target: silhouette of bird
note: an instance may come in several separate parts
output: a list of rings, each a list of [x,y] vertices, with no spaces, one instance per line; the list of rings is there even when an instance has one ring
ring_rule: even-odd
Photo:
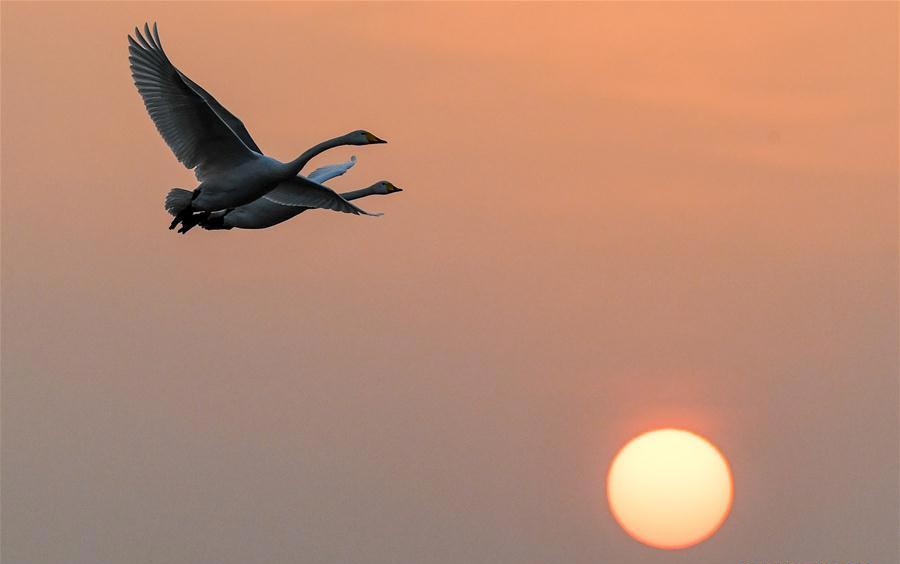
[[[157,129],[178,160],[194,172],[200,183],[193,191],[177,188],[170,190],[165,201],[165,207],[174,217],[169,229],[182,225],[178,232],[185,233],[204,215],[193,212],[209,212],[243,206],[272,191],[274,200],[287,205],[325,208],[346,213],[371,215],[321,184],[298,175],[301,169],[316,155],[330,148],[345,145],[363,145],[386,142],[368,132],[360,130],[318,144],[287,163],[263,155],[241,121],[172,64],[162,48],[156,23],[151,31],[146,23],[143,35],[137,27],[134,38],[129,35],[129,58],[133,80]]]

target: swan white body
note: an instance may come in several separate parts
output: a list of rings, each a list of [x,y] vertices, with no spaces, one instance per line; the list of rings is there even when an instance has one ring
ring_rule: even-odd
[[[156,24],[152,32],[145,23],[143,35],[136,27],[135,38],[129,37],[129,58],[134,82],[156,127],[179,161],[194,171],[200,183],[194,191],[174,189],[167,196],[166,207],[175,218],[169,228],[182,224],[181,233],[186,232],[194,223],[191,219],[195,211],[210,212],[247,204],[274,190],[274,196],[282,203],[326,208],[353,214],[369,214],[320,184],[297,175],[304,165],[317,154],[329,148],[341,145],[360,145],[384,142],[368,132],[360,131],[324,142],[303,153],[295,160],[285,163],[263,155],[241,122],[207,92],[172,65],[162,48]]]
[[[197,188],[191,206],[194,210],[205,211],[213,211],[250,202],[262,196],[278,185],[281,181],[296,175],[299,171],[265,155],[253,154],[243,162],[220,172],[214,172],[205,176]]]

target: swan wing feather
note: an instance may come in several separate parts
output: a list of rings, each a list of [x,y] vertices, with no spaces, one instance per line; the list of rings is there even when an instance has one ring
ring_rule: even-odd
[[[196,169],[195,173],[200,180],[212,173],[234,167],[254,158],[254,153],[239,136],[216,112],[205,98],[194,90],[169,60],[162,48],[155,23],[152,33],[145,23],[143,35],[136,27],[134,39],[129,35],[129,59],[133,80],[157,129],[178,160],[190,169]]]
[[[219,103],[215,98],[199,85],[192,81],[189,77],[178,71],[179,77],[198,95],[202,98],[217,115],[240,139],[248,148],[260,154],[264,154],[251,136],[241,120]]]
[[[279,183],[275,188],[262,197],[267,200],[284,206],[327,209],[340,212],[358,215],[380,216],[380,213],[370,213],[356,206],[329,188],[302,176],[298,176]]]
[[[334,164],[324,166],[316,169],[306,177],[310,180],[322,184],[328,180],[344,174],[348,170],[356,164],[356,157],[352,155],[350,161]]]

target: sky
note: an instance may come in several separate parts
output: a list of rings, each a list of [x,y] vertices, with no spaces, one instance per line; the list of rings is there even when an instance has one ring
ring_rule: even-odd
[[[99,564],[328,562],[382,564],[517,563],[896,562],[898,554],[898,7],[897,3],[515,4],[103,4],[2,2],[2,56],[2,556],[4,562]],[[358,156],[357,166],[331,184],[341,191],[388,179],[405,191],[360,201],[380,219],[317,211],[267,230],[173,233],[162,204],[169,188],[196,186],[153,128],[128,73],[126,34],[146,20],[157,21],[170,60],[241,118],[265,153],[286,161],[321,140],[364,127],[390,143],[330,150],[309,168]],[[607,510],[603,481],[613,456],[632,436],[657,427],[687,428],[712,440],[730,461],[735,480],[735,506],[720,531],[699,546],[677,552],[649,548],[629,538]]]

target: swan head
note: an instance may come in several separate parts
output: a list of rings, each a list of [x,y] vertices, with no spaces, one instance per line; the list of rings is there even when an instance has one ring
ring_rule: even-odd
[[[376,194],[384,195],[402,191],[402,189],[394,185],[388,181],[379,181],[371,186],[370,189]]]
[[[351,145],[362,145],[386,143],[386,141],[365,130],[357,130],[350,133],[345,136]]]

